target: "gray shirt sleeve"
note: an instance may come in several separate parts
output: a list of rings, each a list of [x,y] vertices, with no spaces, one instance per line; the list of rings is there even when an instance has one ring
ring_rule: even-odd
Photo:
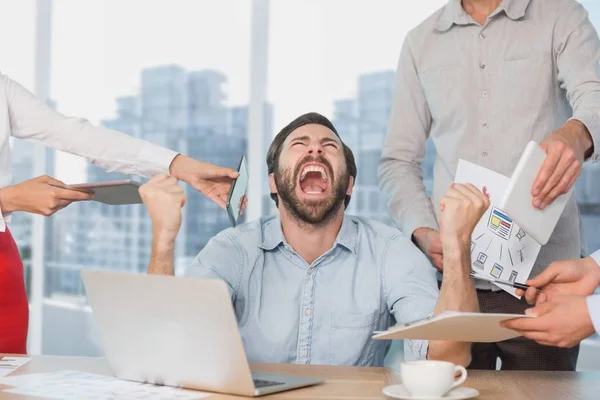
[[[424,158],[426,141],[429,135],[432,120],[429,108],[419,80],[414,57],[411,50],[410,33],[404,43],[397,68],[395,96],[391,111],[387,135],[384,144],[378,170],[379,184],[391,216],[397,225],[409,238],[416,228],[425,227],[439,230],[432,203],[426,194],[423,178],[423,171],[420,165]]]
[[[221,232],[210,240],[185,271],[185,277],[192,277],[210,279],[222,279],[227,285],[232,301],[234,301],[239,288],[242,274],[244,255],[242,248],[230,235],[225,232]]]
[[[411,241],[399,234],[395,239],[390,242],[383,257],[382,279],[385,297],[389,312],[393,315],[397,323],[402,324],[416,321],[433,315],[439,294],[435,271],[426,258]],[[427,359],[428,340],[407,340],[405,344],[405,354],[408,359]]]
[[[567,98],[573,110],[573,118],[582,122],[590,132],[594,145],[593,160],[600,160],[600,42],[597,32],[588,17],[588,13],[580,3],[573,1],[568,2],[567,9],[559,13],[554,32],[554,50],[558,71],[558,78],[561,88],[566,90]]]

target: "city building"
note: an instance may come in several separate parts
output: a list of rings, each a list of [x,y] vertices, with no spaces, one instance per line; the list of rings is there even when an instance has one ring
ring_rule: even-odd
[[[103,125],[178,151],[202,161],[236,168],[247,147],[247,106],[228,107],[224,90],[227,77],[219,71],[209,70],[188,72],[176,65],[169,65],[142,70],[139,96],[118,97],[116,114],[113,119],[102,121]],[[111,206],[95,202],[84,202],[70,206],[55,217],[54,236],[59,244],[51,249],[46,278],[50,294],[80,296],[84,293],[79,274],[81,268],[99,268],[133,272],[144,272],[150,259],[151,241],[151,223],[144,205]],[[183,210],[183,221],[176,245],[176,267],[181,268],[188,264],[215,234],[230,226],[227,213],[212,201],[207,199],[190,186],[186,185],[187,203]],[[87,169],[87,181],[100,181],[133,179],[118,173],[108,173],[90,164]],[[273,107],[266,103],[265,110],[265,153],[273,134]],[[268,194],[268,183],[264,191]]]
[[[381,71],[358,76],[357,93],[356,99],[343,99],[334,103],[333,122],[345,142],[353,151],[357,164],[358,174],[353,192],[352,199],[348,209],[350,213],[372,218],[388,224],[393,224],[379,190],[377,175],[377,167],[381,154],[381,150],[387,131],[388,120],[393,100],[395,76],[394,71]]]

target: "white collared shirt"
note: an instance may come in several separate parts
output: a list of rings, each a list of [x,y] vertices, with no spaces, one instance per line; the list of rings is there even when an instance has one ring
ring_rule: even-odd
[[[51,108],[18,83],[0,73],[0,189],[11,184],[11,151],[9,141],[11,136],[22,139],[30,139],[50,147],[86,158],[96,165],[110,172],[115,171],[123,173],[149,177],[160,172],[167,172],[172,161],[178,153],[110,129],[95,126],[84,119],[64,116]],[[0,212],[0,231],[5,231],[7,215]]]

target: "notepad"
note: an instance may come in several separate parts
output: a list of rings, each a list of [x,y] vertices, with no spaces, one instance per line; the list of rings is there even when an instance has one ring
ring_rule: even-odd
[[[374,332],[373,339],[382,340],[412,339],[419,340],[441,340],[467,342],[476,342],[489,343],[502,341],[521,336],[517,331],[501,327],[499,322],[517,318],[532,318],[532,316],[521,314],[476,313],[448,311],[434,317],[430,317],[413,323],[396,325],[383,332]]]

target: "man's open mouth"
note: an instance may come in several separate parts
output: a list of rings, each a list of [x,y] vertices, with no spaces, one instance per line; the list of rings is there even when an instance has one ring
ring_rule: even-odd
[[[314,195],[324,193],[327,189],[330,180],[327,172],[327,168],[323,165],[318,163],[307,163],[302,169],[300,174],[299,181],[300,188],[304,193]]]

